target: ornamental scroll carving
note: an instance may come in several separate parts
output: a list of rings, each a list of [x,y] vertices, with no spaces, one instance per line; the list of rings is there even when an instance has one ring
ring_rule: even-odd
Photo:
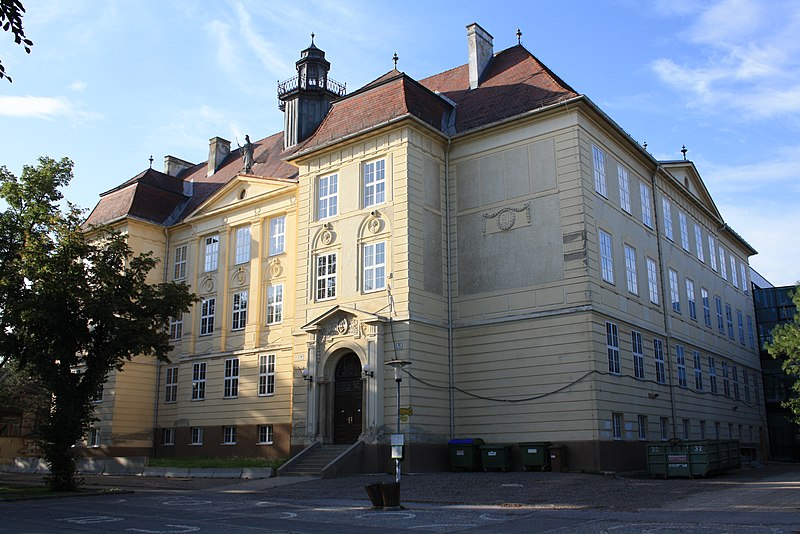
[[[531,225],[530,203],[526,203],[518,207],[505,207],[494,212],[490,213],[486,213],[482,215],[482,232],[484,235],[511,230],[512,229]],[[524,214],[522,217],[517,214]]]

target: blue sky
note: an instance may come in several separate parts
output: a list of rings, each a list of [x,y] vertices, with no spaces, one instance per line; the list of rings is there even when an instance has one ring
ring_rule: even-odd
[[[6,33],[0,34],[0,57],[15,82],[0,81],[0,163],[16,174],[40,156],[69,157],[75,161],[75,178],[66,196],[81,207],[92,208],[101,193],[147,169],[151,154],[159,171],[167,153],[196,163],[207,159],[209,138],[218,136],[242,143],[245,133],[255,140],[282,130],[282,113],[277,109],[276,82],[292,77],[299,52],[309,45],[311,31],[332,64],[330,76],[353,90],[391,70],[394,52],[400,56],[398,68],[417,79],[467,63],[466,24],[477,22],[493,35],[496,52],[516,44],[515,30],[522,29],[522,44],[580,93],[588,96],[658,159],[679,159],[684,143],[726,221],[760,252],[750,263],[775,285],[794,284],[800,277],[800,241],[795,234],[800,207],[800,3],[789,0],[649,1],[627,0],[554,2],[533,0],[523,2],[312,0],[298,3],[254,0],[201,1],[26,0],[25,31],[35,44],[29,56]]]

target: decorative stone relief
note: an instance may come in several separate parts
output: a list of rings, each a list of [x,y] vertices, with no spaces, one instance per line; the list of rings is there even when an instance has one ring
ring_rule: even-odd
[[[201,283],[200,285],[204,293],[209,293],[214,291],[216,286],[214,278],[212,276],[208,275]]]
[[[270,261],[269,266],[269,273],[271,278],[277,278],[282,274],[283,270],[282,264],[278,258],[275,258]]]
[[[512,229],[531,225],[530,203],[526,203],[519,207],[506,207],[491,213],[484,213],[482,216],[482,233],[485,235],[498,232],[507,231]],[[525,213],[525,220],[523,221],[516,215],[520,213]]]
[[[233,286],[240,286],[244,285],[248,282],[249,274],[246,269],[240,267],[232,274],[231,281]]]
[[[321,233],[320,240],[323,245],[329,245],[333,243],[335,239],[335,233],[328,229],[326,229]]]
[[[373,217],[368,221],[367,226],[368,230],[373,234],[377,234],[381,231],[383,224],[380,219],[376,217]]]

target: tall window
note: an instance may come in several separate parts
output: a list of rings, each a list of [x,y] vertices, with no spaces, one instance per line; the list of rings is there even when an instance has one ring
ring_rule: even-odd
[[[640,440],[645,441],[647,440],[647,416],[643,415],[637,415],[638,431],[638,436]]]
[[[331,253],[318,256],[317,259],[316,288],[316,300],[322,300],[335,298],[336,294],[336,279],[337,267],[336,269],[337,260],[336,253]]]
[[[681,313],[679,290],[678,281],[678,276],[676,271],[669,269],[669,273],[670,289],[672,308],[674,312]]]
[[[239,380],[239,358],[231,358],[224,361],[224,398],[234,398],[238,396]]]
[[[216,270],[218,266],[219,244],[219,236],[216,235],[206,237],[205,242],[205,257],[204,268],[205,272],[208,272]]]
[[[739,386],[738,367],[734,364],[732,367],[732,374],[733,388],[734,396],[735,400],[740,400],[740,390]]]
[[[214,329],[215,307],[215,298],[204,298],[201,304],[200,331],[200,335],[208,335],[212,334]]]
[[[740,262],[741,287],[742,291],[747,295],[749,291],[749,285],[747,279],[747,272],[745,262]]]
[[[728,336],[730,339],[734,339],[734,332],[732,314],[732,310],[730,305],[726,303],[725,306],[726,322],[727,324]]]
[[[737,312],[737,320],[739,340],[742,345],[746,344],[745,343],[744,324],[742,311],[737,309],[736,314]]]
[[[742,374],[744,390],[745,394],[745,401],[750,404],[751,398],[750,388],[749,381],[749,374],[747,370],[743,370]]]
[[[701,355],[699,351],[693,351],[694,374],[695,378],[695,388],[698,392],[703,390],[702,370],[702,366]]]
[[[167,446],[174,446],[175,442],[174,441],[174,434],[175,436],[174,428],[163,428],[162,431],[162,445]]]
[[[87,443],[88,447],[96,448],[100,446],[100,430],[96,428],[92,428],[89,432],[89,437],[88,435]]]
[[[249,226],[245,226],[236,229],[236,233],[235,264],[243,264],[250,261],[250,247],[251,239]]]
[[[626,244],[624,247],[626,267],[626,275],[627,287],[630,292],[634,294],[638,294],[638,285],[636,265],[636,250]]]
[[[594,183],[596,192],[607,198],[607,196],[605,173],[605,154],[601,149],[594,145],[592,146],[594,169]]]
[[[658,277],[656,264],[655,260],[648,257],[647,260],[648,284],[650,301],[655,304],[659,303]]]
[[[613,439],[617,440],[621,440],[622,438],[623,417],[621,413],[612,413],[612,429]]]
[[[711,314],[710,309],[709,294],[707,289],[701,287],[701,294],[703,309],[704,322],[707,327],[711,327]]]
[[[601,263],[602,271],[602,279],[610,283],[614,283],[613,262],[613,256],[612,239],[611,235],[602,230],[599,231]]]
[[[729,372],[729,367],[727,362],[722,362],[722,373],[723,389],[725,397],[731,397],[730,385]]]
[[[720,333],[724,334],[725,331],[724,326],[723,311],[721,298],[715,295],[715,299],[716,311],[717,317],[718,329]]]
[[[170,340],[179,340],[182,338],[183,324],[183,314],[181,314],[179,318],[170,318],[169,326],[170,330]]]
[[[703,440],[707,439],[707,435],[706,422],[705,420],[700,420],[699,423],[700,435],[700,439]]]
[[[668,438],[668,428],[669,422],[667,417],[660,417],[660,430],[661,440],[666,441]]]
[[[385,160],[381,159],[376,161],[364,164],[364,208],[385,202]]]
[[[609,372],[615,374],[620,374],[620,358],[618,332],[618,328],[616,324],[610,322],[606,322],[607,340],[607,348]]]
[[[683,418],[682,423],[682,436],[684,440],[689,440],[690,434],[690,419]]]
[[[203,427],[192,427],[190,430],[190,445],[203,445]]]
[[[267,296],[267,324],[276,324],[282,322],[283,298],[283,284],[268,285]]]
[[[699,261],[703,262],[705,261],[704,256],[704,250],[702,238],[702,234],[701,229],[699,225],[695,223],[694,228],[696,244],[696,254]]]
[[[686,371],[685,356],[684,347],[681,345],[676,345],[676,355],[677,367],[678,381],[679,387],[687,387],[687,380]]]
[[[753,323],[751,316],[748,315],[746,319],[747,319],[747,326],[749,342],[749,346],[751,349],[755,349],[755,343]]]
[[[318,181],[318,219],[320,220],[337,215],[338,205],[338,174],[333,174],[328,176],[320,177]]]
[[[258,425],[258,444],[273,444],[273,425]]]
[[[666,197],[662,197],[663,218],[665,227],[664,229],[665,235],[669,240],[673,240],[673,225],[671,211],[671,205]]]
[[[631,331],[631,347],[633,358],[633,362],[635,378],[643,379],[645,378],[643,350],[641,333],[636,331]]]
[[[655,371],[657,383],[666,384],[665,362],[664,358],[663,345],[662,341],[658,339],[654,339],[654,351]]]
[[[715,433],[715,439],[720,441],[721,437],[721,425],[718,421],[714,423]]]
[[[642,214],[642,221],[647,227],[652,228],[653,226],[651,206],[651,196],[649,187],[643,183],[640,183],[640,194]]]
[[[269,254],[271,256],[283,253],[285,249],[285,223],[286,219],[284,215],[270,219]]]
[[[228,445],[235,445],[237,440],[237,428],[234,426],[223,426],[223,444]]]
[[[233,293],[232,314],[232,321],[231,326],[232,330],[241,330],[245,328],[247,323],[248,291]]]
[[[715,252],[716,250],[715,238],[710,234],[708,235],[709,257],[711,266],[714,271],[717,271],[717,265]]]
[[[269,396],[274,395],[275,389],[275,357],[274,353],[269,355],[259,355],[258,382],[258,396]]]
[[[689,315],[691,319],[695,320],[697,319],[695,294],[694,283],[692,280],[687,278],[686,281],[686,287],[688,307]]]
[[[165,388],[165,403],[172,403],[177,402],[178,380],[178,367],[169,367],[166,369]]]
[[[712,394],[716,394],[718,392],[717,381],[717,375],[714,358],[709,356],[708,358],[709,376],[710,390]]]
[[[683,212],[679,212],[679,223],[681,235],[681,243],[684,250],[688,252],[689,250],[689,237],[687,220],[686,216]]]
[[[618,172],[620,196],[620,204],[622,209],[627,213],[631,213],[630,194],[629,187],[628,172],[622,165],[618,165]]]
[[[385,279],[386,266],[385,249],[385,242],[380,242],[371,244],[364,244],[363,249],[363,290],[366,292],[384,289],[386,288]]]
[[[731,255],[730,256],[731,278],[732,283],[734,287],[738,288],[738,277],[737,273],[735,256]]]
[[[179,280],[186,278],[187,257],[188,245],[181,245],[176,247],[174,253],[174,263],[173,280]]]
[[[206,373],[206,362],[201,362],[199,363],[194,363],[192,371],[192,400],[201,400],[205,399]]]
[[[719,249],[720,273],[723,279],[727,281],[727,272],[725,260],[725,252],[722,246],[720,246]]]

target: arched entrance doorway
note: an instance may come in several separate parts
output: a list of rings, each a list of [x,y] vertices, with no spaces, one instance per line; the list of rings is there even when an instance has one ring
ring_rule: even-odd
[[[355,443],[362,432],[362,406],[363,382],[361,378],[361,362],[357,355],[352,352],[343,356],[336,365],[334,376],[334,407],[333,436],[335,444],[348,444]]]

